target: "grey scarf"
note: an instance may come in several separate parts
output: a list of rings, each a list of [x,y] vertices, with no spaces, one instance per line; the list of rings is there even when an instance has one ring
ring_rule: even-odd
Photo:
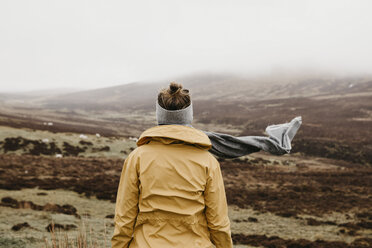
[[[236,137],[226,134],[201,130],[208,136],[212,144],[212,147],[209,151],[213,154],[221,158],[234,158],[250,154],[262,150],[275,155],[282,155],[290,152],[291,148],[291,142],[302,123],[302,119],[301,116],[297,116],[288,123],[267,126],[265,130],[269,137],[261,136],[242,136]],[[192,102],[187,108],[179,110],[168,110],[161,107],[156,100],[156,116],[158,124],[159,125],[171,124],[184,125],[192,127],[191,123],[193,119],[193,115]]]

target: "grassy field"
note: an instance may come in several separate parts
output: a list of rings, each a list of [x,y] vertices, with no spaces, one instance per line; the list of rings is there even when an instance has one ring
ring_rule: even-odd
[[[122,158],[136,147],[135,140],[133,139],[122,137],[106,137],[94,134],[83,134],[67,132],[62,132],[56,133],[44,130],[22,129],[4,126],[0,126],[0,152],[5,153],[15,154],[54,155],[61,154],[67,156],[100,157],[111,157]]]
[[[370,139],[372,135],[372,105],[372,82],[364,84],[365,88],[352,88],[352,92],[327,93],[310,96],[298,96],[294,97],[254,100],[247,98],[218,101],[218,99],[199,99],[194,102],[194,119],[193,126],[204,131],[213,131],[231,134],[236,136],[255,135],[265,135],[264,130],[268,125],[287,122],[296,116],[302,116],[303,123],[293,142],[293,153],[299,152],[308,155],[336,159],[355,163],[372,165],[372,147]],[[102,109],[88,111],[83,108],[73,109],[66,108],[50,109],[38,106],[14,106],[0,103],[0,126],[6,126],[16,128],[27,128],[35,130],[44,130],[54,133],[97,134],[107,137],[137,137],[146,129],[156,125],[154,104],[152,100],[150,106],[148,102],[130,107],[132,108],[118,110]],[[50,126],[44,124],[50,122],[54,124]]]
[[[0,243],[4,247],[43,247],[45,238],[50,242],[51,238],[50,234],[46,231],[46,227],[53,222],[58,224],[75,226],[70,230],[64,231],[71,237],[77,236],[78,228],[84,223],[92,236],[93,240],[97,240],[100,246],[104,248],[104,233],[106,233],[107,247],[109,247],[109,239],[113,231],[113,224],[112,215],[114,211],[115,204],[106,200],[100,200],[95,197],[87,198],[75,192],[63,190],[44,190],[36,188],[12,191],[4,190],[0,190],[0,198],[10,197],[18,201],[30,201],[37,205],[44,205],[52,203],[60,205],[69,204],[75,207],[81,218],[72,215],[42,211],[33,210],[27,207],[19,209],[0,206],[0,216],[2,220],[0,227],[0,232],[3,234]],[[342,230],[348,230],[348,228],[339,226],[343,223],[349,223],[356,220],[355,213],[351,212],[341,213],[336,212],[319,217],[315,217],[311,215],[300,215],[295,218],[282,217],[269,212],[265,213],[249,208],[242,208],[232,205],[229,208],[229,215],[231,222],[232,232],[242,234],[246,236],[256,236],[279,237],[285,240],[298,240],[302,239],[314,242],[317,240],[322,240],[330,242],[352,243],[358,237],[371,237],[372,233],[367,229],[358,230],[358,234],[354,235],[342,234]],[[16,224],[27,222],[30,226],[22,228],[18,231],[10,231]],[[309,218],[313,222],[328,223],[326,224],[309,224]],[[252,247],[247,245],[240,245],[239,247]]]
[[[35,210],[27,207],[27,204],[21,208],[16,208],[1,206],[0,216],[2,220],[0,226],[1,237],[0,242],[1,247],[32,247],[39,248],[45,246],[45,238],[51,243],[52,238],[46,227],[52,223],[66,226],[71,225],[70,230],[63,230],[71,237],[76,236],[79,228],[84,224],[94,240],[97,240],[100,246],[104,248],[104,234],[106,229],[107,248],[109,245],[109,240],[113,230],[112,219],[104,218],[108,215],[112,214],[114,210],[114,204],[109,201],[98,200],[94,197],[88,198],[82,196],[75,192],[64,190],[43,190],[36,188],[12,191],[0,190],[0,198],[10,197],[18,201],[28,201],[34,204],[44,206],[47,204],[56,204],[60,205],[69,204],[76,208],[79,217],[72,215],[45,210],[41,211]],[[26,222],[30,225],[17,231],[11,231],[17,224],[21,224]]]
[[[235,135],[263,135],[266,125],[282,123],[298,115],[302,115],[303,123],[294,140],[291,154],[274,156],[261,152],[236,159],[219,159],[224,178],[234,243],[238,247],[298,247],[302,248],[337,247],[372,247],[372,148],[370,140],[371,134],[371,95],[367,88],[366,93],[356,92],[348,94],[340,93],[328,95],[247,101],[240,99],[221,102],[208,98],[195,101],[195,127],[202,130],[220,132]],[[113,216],[117,187],[124,159],[136,146],[134,137],[155,123],[154,108],[140,105],[124,112],[103,109],[95,111],[68,108],[50,109],[34,106],[6,106],[0,103],[0,247],[43,247],[46,238],[51,243],[51,235],[47,230],[48,225],[55,222],[71,237],[76,236],[84,222],[92,236],[104,248],[104,231],[106,226],[107,248],[113,229]]]
[[[220,159],[229,206],[229,214],[235,247],[370,247],[372,243],[372,217],[371,213],[372,173],[371,167],[354,163],[337,160],[307,156],[297,153],[280,156],[272,156],[266,153],[260,152],[236,159]],[[136,141],[125,138],[99,137],[89,134],[83,140],[78,133],[56,133],[45,131],[2,127],[0,140],[3,154],[0,154],[0,215],[1,219],[0,230],[1,235],[0,247],[43,247],[46,238],[51,243],[51,236],[46,227],[53,222],[60,225],[70,237],[76,236],[83,221],[88,228],[90,236],[104,248],[104,234],[106,226],[106,244],[108,248],[113,229],[114,204],[119,177],[126,154],[121,151],[128,153],[133,149]],[[42,139],[48,139],[48,149],[51,141],[64,152],[62,143],[66,142],[75,147],[85,147],[80,141],[91,142],[90,147],[76,156],[69,154],[57,159],[54,154],[32,154],[35,144],[43,143]],[[17,145],[18,149],[5,152],[6,138],[23,137]],[[93,152],[93,148],[109,146],[109,151]],[[40,142],[22,146],[24,139]]]

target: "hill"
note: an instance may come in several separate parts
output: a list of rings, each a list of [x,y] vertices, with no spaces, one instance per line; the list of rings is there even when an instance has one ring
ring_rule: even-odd
[[[194,127],[203,130],[227,133],[238,136],[251,135],[265,135],[264,130],[267,125],[287,122],[296,116],[302,116],[303,124],[294,141],[293,152],[300,152],[308,155],[339,159],[357,163],[372,164],[372,144],[370,140],[372,136],[372,77],[337,77],[329,75],[276,75],[245,78],[232,75],[203,74],[181,77],[176,80],[190,90],[194,104]],[[63,132],[98,133],[108,136],[138,136],[147,128],[156,125],[155,112],[155,101],[158,91],[163,87],[167,87],[169,82],[137,82],[113,87],[50,96],[46,95],[23,98],[2,97],[0,104],[0,124],[14,127]],[[44,125],[50,122],[54,125]]]
[[[240,101],[244,102],[274,99],[283,99],[293,97],[316,97],[324,96],[331,97],[344,96],[357,93],[372,92],[372,77],[339,77],[322,75],[320,76],[305,76],[301,75],[293,76],[284,76],[248,77],[246,78],[233,75],[216,74],[210,75],[206,74],[181,77],[176,81],[183,84],[185,88],[190,90],[193,100],[198,101],[211,100],[219,102]],[[170,82],[136,82],[123,85],[105,88],[59,95],[44,99],[40,102],[44,107],[53,108],[63,108],[91,110],[116,110],[123,111],[136,109],[137,110],[150,110],[160,89],[167,86]]]

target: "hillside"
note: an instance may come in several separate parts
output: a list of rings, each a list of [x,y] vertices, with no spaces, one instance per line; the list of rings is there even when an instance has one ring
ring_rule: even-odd
[[[351,162],[372,164],[372,147],[370,139],[372,135],[372,77],[333,77],[324,75],[320,76],[293,76],[245,78],[228,75],[209,75],[205,74],[180,78],[179,82],[190,90],[194,104],[194,127],[203,130],[227,133],[238,136],[249,135],[265,135],[264,130],[267,125],[287,122],[296,116],[302,116],[303,124],[294,141],[293,152],[299,152],[309,155],[346,160]],[[155,101],[157,93],[161,88],[167,86],[168,82],[147,83],[143,81],[119,86],[52,96],[32,97],[20,99],[16,98],[2,98],[4,102],[0,106],[0,124],[20,128],[24,127],[55,132],[98,133],[108,136],[138,136],[147,128],[156,125],[155,112]],[[50,121],[54,125],[44,125]]]
[[[294,76],[245,78],[232,75],[224,75],[198,75],[183,77],[176,81],[183,84],[185,88],[189,89],[192,95],[193,100],[214,100],[219,102],[232,101],[251,101],[275,99],[282,99],[292,97],[335,96],[342,96],[354,93],[367,92],[372,92],[372,77],[339,78],[332,76],[321,76],[317,77],[309,76]],[[115,110],[124,111],[129,109],[144,110],[150,110],[156,98],[157,92],[162,88],[167,86],[169,82],[137,82],[118,86],[66,94],[64,94],[41,100],[42,106],[50,108],[63,108],[91,110]]]
[[[296,116],[302,116],[303,122],[292,143],[291,153],[280,156],[274,156],[265,152],[258,152],[234,159],[218,159],[223,177],[229,210],[229,216],[234,247],[240,248],[255,247],[309,247],[313,248],[336,247],[372,247],[371,217],[372,166],[372,77],[346,78],[324,76],[301,77],[297,76],[265,77],[248,79],[229,75],[195,75],[177,80],[191,90],[194,106],[194,127],[203,130],[227,133],[238,136],[251,135],[265,135],[264,130],[267,125],[287,122]],[[0,247],[41,247],[53,241],[53,235],[49,233],[52,224],[71,240],[86,226],[90,237],[95,237],[101,247],[108,243],[112,234],[117,190],[124,159],[136,146],[136,138],[146,129],[156,125],[154,104],[158,90],[169,82],[148,83],[138,82],[125,85],[93,90],[69,93],[44,92],[35,94],[0,95],[0,218],[4,220],[0,228]]]

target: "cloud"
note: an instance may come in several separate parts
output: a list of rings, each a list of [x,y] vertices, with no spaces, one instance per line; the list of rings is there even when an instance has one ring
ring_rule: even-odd
[[[0,4],[0,90],[14,90],[59,87],[73,87],[77,85],[82,88],[100,87],[142,80],[154,80],[174,75],[191,73],[206,70],[219,72],[224,71],[246,74],[269,71],[276,68],[301,69],[310,67],[325,70],[359,73],[369,72],[372,61],[372,17],[369,12],[372,6],[372,1],[325,0],[321,1],[277,1],[273,0],[241,1],[179,1],[175,0],[163,1],[75,1],[71,0],[59,1],[41,0],[29,1],[19,1],[3,0]]]

